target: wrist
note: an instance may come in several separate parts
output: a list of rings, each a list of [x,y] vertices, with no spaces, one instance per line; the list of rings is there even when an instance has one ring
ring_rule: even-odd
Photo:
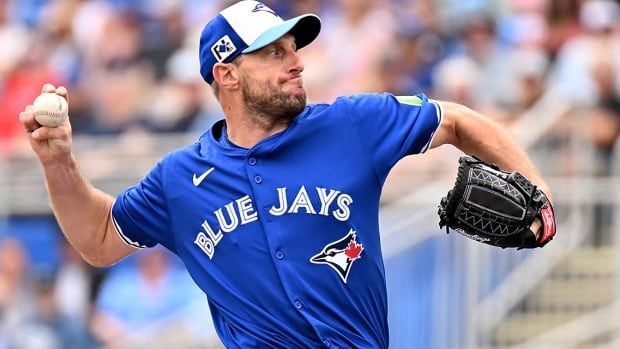
[[[544,182],[539,185],[538,184],[538,189],[543,193],[551,205],[553,203],[551,191],[550,187],[545,183]]]
[[[47,159],[40,159],[40,162],[46,175],[52,173],[56,174],[60,171],[66,171],[76,167],[76,161],[73,154],[69,153],[62,156],[57,156],[53,158]]]

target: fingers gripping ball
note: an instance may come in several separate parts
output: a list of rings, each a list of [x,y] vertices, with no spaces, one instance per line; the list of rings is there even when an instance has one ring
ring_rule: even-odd
[[[68,104],[66,99],[55,93],[43,93],[36,98],[33,103],[33,112],[35,120],[42,126],[51,127],[57,127],[65,122],[68,117]]]

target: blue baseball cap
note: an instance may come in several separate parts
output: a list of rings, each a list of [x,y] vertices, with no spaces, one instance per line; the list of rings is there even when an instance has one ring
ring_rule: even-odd
[[[250,53],[258,50],[272,43],[287,34],[291,34],[295,37],[298,50],[309,44],[318,36],[321,26],[320,18],[313,14],[305,14],[285,21],[270,8],[258,1],[244,0],[236,3],[223,10],[205,26],[201,34],[199,50],[200,68],[201,75],[208,84],[212,83],[214,79],[212,71],[215,64],[220,62],[229,63],[243,53]]]

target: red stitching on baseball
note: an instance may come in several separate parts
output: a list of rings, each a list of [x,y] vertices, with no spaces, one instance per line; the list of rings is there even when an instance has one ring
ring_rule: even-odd
[[[38,116],[43,115],[55,117],[63,117],[64,115],[64,113],[58,113],[46,111],[39,111],[34,113],[34,116]]]

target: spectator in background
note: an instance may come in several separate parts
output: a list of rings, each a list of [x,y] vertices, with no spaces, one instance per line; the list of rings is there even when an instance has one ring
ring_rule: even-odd
[[[61,313],[55,301],[55,278],[51,275],[47,275],[36,278],[35,285],[34,306],[36,310],[31,318],[20,326],[19,330],[12,334],[13,342],[10,347],[16,349],[86,349],[95,348],[95,344],[85,324],[73,318],[68,317]]]
[[[324,30],[331,34],[323,37],[318,40],[315,47],[310,46],[304,56],[313,61],[308,67],[305,73],[308,90],[308,95],[317,101],[331,102],[337,95],[362,92],[377,92],[381,87],[381,80],[378,75],[379,69],[387,54],[396,49],[396,44],[393,40],[396,28],[396,19],[385,3],[377,0],[338,0],[335,7],[330,11],[325,13]],[[380,22],[380,30],[376,29]]]
[[[603,158],[601,172],[604,175],[610,175],[612,170],[609,166],[614,155],[614,152],[620,132],[620,95],[616,89],[617,80],[613,79],[618,75],[610,61],[613,57],[601,56],[599,60],[592,68],[592,75],[596,83],[599,98],[592,114],[592,127],[590,135],[595,146],[601,151]]]
[[[118,135],[131,132],[147,132],[151,131],[145,126],[143,108],[154,83],[153,72],[148,65],[131,63],[108,70],[99,70],[86,77],[84,92],[91,102],[91,112],[89,121],[81,125],[83,133],[94,135]],[[103,93],[100,86],[108,86]]]
[[[37,31],[40,35],[47,43],[45,50],[45,54],[48,65],[54,74],[70,84],[74,84],[79,78],[80,60],[80,55],[72,34],[72,21],[77,10],[80,4],[80,0],[65,0],[61,1],[52,1],[42,8],[40,14],[41,21]]]
[[[166,71],[167,63],[171,56],[182,47],[186,33],[183,18],[183,8],[182,1],[170,0],[168,1],[147,1],[141,13],[138,14],[142,22],[141,27],[142,46],[141,57],[149,62],[152,66],[154,70],[154,74],[157,81],[163,79],[166,75]]]
[[[504,110],[502,122],[507,126],[511,125],[527,112],[535,107],[536,103],[543,97],[546,87],[546,80],[549,67],[549,61],[545,53],[539,49],[531,48],[514,51],[508,64],[513,69],[510,69],[511,82],[509,91],[512,97],[503,107]]]
[[[546,48],[550,55],[550,59],[554,61],[557,55],[564,45],[578,36],[582,31],[579,19],[580,6],[581,0],[549,0],[547,5],[545,14],[548,27],[548,36],[546,44]]]
[[[449,100],[466,105],[476,105],[476,96],[473,91],[478,83],[480,73],[477,65],[472,60],[465,56],[458,56],[444,59],[434,71],[435,93],[440,99]]]
[[[22,326],[25,324],[35,311],[32,300],[34,295],[33,286],[31,282],[27,277],[29,274],[29,262],[22,244],[17,240],[10,238],[3,238],[0,242],[0,348],[10,348],[10,344],[14,339],[14,335],[18,334]]]
[[[519,49],[538,50],[544,50],[549,38],[548,30],[545,13],[548,0],[509,0],[510,11],[499,16],[498,21],[498,34],[500,41]]]
[[[141,330],[147,330],[147,326],[157,323],[164,323],[168,320],[179,320],[188,314],[190,305],[198,298],[204,305],[204,294],[200,292],[186,272],[174,264],[169,253],[161,247],[141,251],[135,257],[135,264],[111,270],[107,277],[104,281],[96,303],[96,308],[93,323],[93,333],[104,344],[109,345],[120,339],[137,333]],[[205,319],[210,317],[208,312],[203,306]],[[213,327],[202,326],[202,330]]]
[[[382,86],[379,90],[392,92],[397,95],[406,95],[412,91],[422,91],[426,93],[432,93],[434,88],[433,71],[444,54],[445,46],[443,34],[439,29],[438,16],[435,6],[427,1],[419,1],[409,7],[405,7],[397,15],[399,19],[399,30],[395,33],[393,45],[394,49],[386,53],[377,75],[380,77]]]
[[[22,244],[16,239],[6,238],[0,241],[0,348],[19,349],[87,349],[93,347],[88,331],[80,322],[66,317],[60,313],[54,300],[54,275],[38,275],[33,273],[29,266],[29,262]]]
[[[592,70],[600,57],[609,57],[612,70],[615,90],[620,91],[620,38],[618,34],[618,26],[620,22],[620,7],[614,0],[591,0],[583,3],[580,13],[580,21],[585,30],[583,34],[566,43],[560,51],[550,81],[553,87],[559,90],[563,98],[579,107],[596,105],[600,97],[596,81],[592,74]]]
[[[511,47],[502,47],[498,41],[495,18],[484,12],[477,12],[466,15],[460,30],[460,50],[458,54],[475,65],[475,81],[470,88],[473,105],[484,110],[487,115],[495,115],[497,107],[510,98],[507,94],[509,79],[509,68],[506,63],[511,51]]]
[[[88,101],[86,106],[78,105],[78,114],[75,132],[99,135],[116,135],[133,130],[144,130],[141,120],[142,116],[140,108],[155,82],[155,69],[152,63],[142,58],[144,50],[143,23],[129,11],[124,12],[106,2],[95,1],[83,3],[77,10],[73,23],[73,31],[77,45],[84,54],[81,66],[78,99],[84,98]],[[104,94],[102,86],[106,86]]]
[[[221,118],[221,108],[211,93],[206,93],[202,87],[202,81],[196,77],[194,67],[195,61],[194,40],[190,43],[188,39],[183,48],[179,50],[168,60],[166,68],[166,78],[155,85],[149,97],[150,103],[146,103],[146,109],[143,114],[147,116],[144,121],[148,129],[158,132],[202,132]]]
[[[19,106],[29,102],[40,93],[36,90],[36,86],[47,80],[60,81],[50,69],[46,61],[46,46],[41,38],[37,37],[28,45],[27,52],[18,62],[16,66],[6,74],[4,81],[3,88],[0,92],[0,139],[4,141],[10,148],[14,138],[19,134],[19,128],[16,128],[15,119],[15,115],[19,114]]]
[[[47,50],[51,48],[39,33],[31,33],[22,25],[9,16],[10,7],[8,1],[0,1],[0,39],[3,51],[0,60],[0,159],[15,149],[15,139],[20,134],[19,123],[15,117],[19,112],[19,106],[37,96],[38,92],[36,86],[49,79],[60,82],[50,69],[47,63]]]
[[[92,298],[95,292],[96,282],[96,277],[99,273],[92,269],[70,245],[66,239],[61,239],[61,253],[63,257],[56,278],[54,285],[54,290],[55,302],[61,314],[81,323],[86,323],[90,320]]]

